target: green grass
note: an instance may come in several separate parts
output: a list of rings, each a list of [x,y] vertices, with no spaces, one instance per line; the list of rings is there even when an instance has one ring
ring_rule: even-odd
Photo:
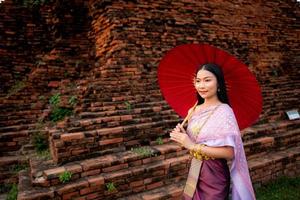
[[[164,144],[162,137],[158,137],[156,140],[156,142],[159,146],[160,145]]]
[[[149,147],[139,147],[137,148],[132,148],[131,151],[135,153],[144,157],[147,156],[145,157],[153,156],[154,154],[151,148]]]
[[[63,173],[59,175],[59,178],[60,182],[65,183],[69,182],[71,180],[72,174],[71,172],[67,171],[63,172]]]
[[[116,191],[116,188],[113,182],[110,182],[106,184],[107,191],[110,192]]]
[[[16,184],[13,184],[9,192],[8,193],[7,198],[6,196],[6,200],[17,200],[18,190],[18,188]]]
[[[257,200],[299,200],[300,198],[300,177],[290,178],[285,177],[281,177],[263,186],[256,189],[256,196]]]

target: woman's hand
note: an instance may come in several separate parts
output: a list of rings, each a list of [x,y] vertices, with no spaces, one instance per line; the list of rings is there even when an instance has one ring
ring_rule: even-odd
[[[176,124],[178,125],[171,131],[170,136],[171,137],[170,139],[174,141],[179,143],[180,145],[185,147],[186,148],[190,150],[191,149],[192,149],[194,144],[189,137],[184,129],[182,128],[180,124]]]

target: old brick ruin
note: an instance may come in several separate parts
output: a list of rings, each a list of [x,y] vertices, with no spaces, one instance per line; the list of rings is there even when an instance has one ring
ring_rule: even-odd
[[[261,85],[263,94],[263,111],[258,122],[242,132],[252,180],[255,186],[259,185],[282,175],[291,176],[299,175],[300,149],[300,120],[288,121],[284,111],[291,109],[299,109],[300,83],[299,75],[300,5],[294,0],[280,1],[200,1],[184,0],[172,1],[168,0],[154,1],[89,0],[55,1],[33,8],[23,7],[11,0],[6,0],[0,4],[0,108],[0,182],[2,188],[6,184],[17,183],[19,191],[18,200],[39,199],[176,199],[181,195],[188,171],[189,156],[186,150],[168,140],[169,131],[181,120],[162,98],[157,81],[157,69],[159,61],[166,52],[177,45],[191,43],[208,43],[227,51],[243,61],[256,76]],[[72,115],[59,122],[51,123],[50,116],[53,111],[49,101],[57,93],[61,98],[60,106],[73,111]],[[51,157],[42,157],[36,154],[33,138],[35,134],[42,134],[48,139]],[[64,183],[58,178],[65,172],[72,172],[71,181]],[[142,154],[133,150],[142,147],[150,152]],[[76,104],[69,105],[71,97],[76,97]],[[25,168],[17,173],[16,168]],[[109,185],[113,185],[115,189],[110,190]]]

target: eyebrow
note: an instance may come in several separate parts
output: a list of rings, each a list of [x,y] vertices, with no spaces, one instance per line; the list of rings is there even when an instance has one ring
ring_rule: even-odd
[[[203,77],[202,79],[210,78],[212,78],[212,76],[205,76],[207,77]],[[200,79],[202,78],[195,77],[197,78],[195,79]]]

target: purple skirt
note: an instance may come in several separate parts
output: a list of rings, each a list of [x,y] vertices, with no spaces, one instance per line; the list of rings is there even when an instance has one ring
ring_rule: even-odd
[[[228,162],[224,159],[217,159],[213,160],[203,160],[202,165],[199,176],[196,190],[194,195],[193,200],[228,200],[229,198],[230,182],[230,172],[227,163]]]

